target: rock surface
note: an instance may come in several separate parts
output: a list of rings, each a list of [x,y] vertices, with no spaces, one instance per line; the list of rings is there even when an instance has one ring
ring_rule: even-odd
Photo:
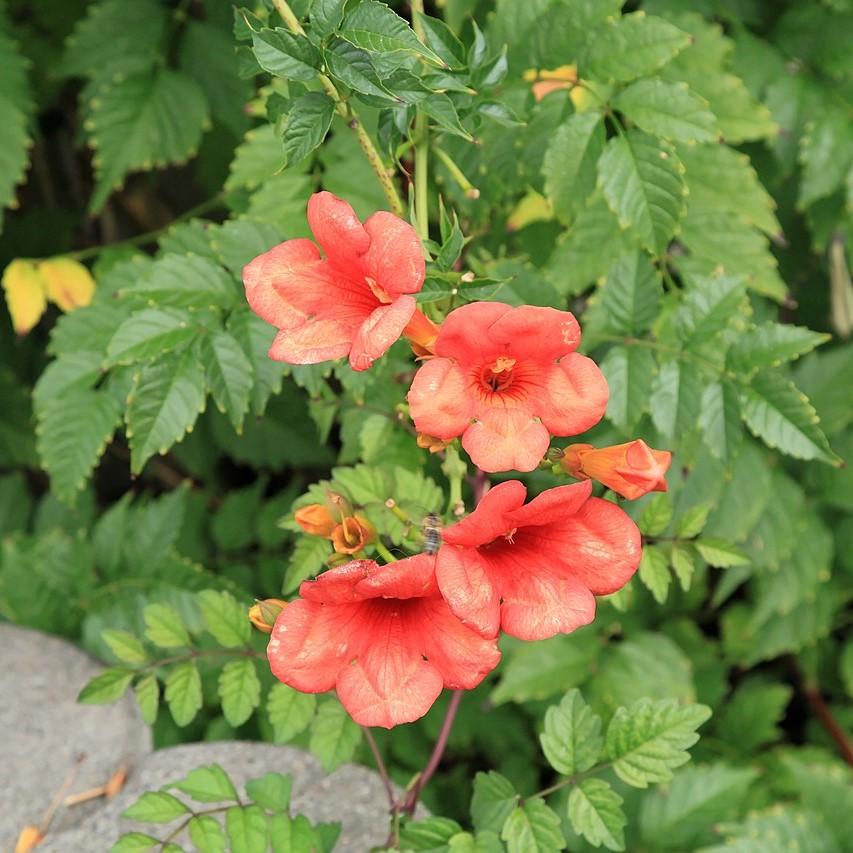
[[[111,706],[77,705],[76,697],[83,685],[104,667],[68,642],[34,631],[0,623],[0,777],[0,851],[12,850],[20,830],[27,824],[39,824],[52,799],[73,774],[67,793],[79,792],[103,784],[125,762],[132,770],[151,749],[150,731],[139,716],[134,702],[130,696]],[[50,833],[65,831],[103,807],[101,800],[71,809],[58,809]],[[66,853],[96,849],[92,847],[65,848]]]
[[[137,824],[120,817],[121,813],[143,793],[180,779],[196,767],[217,762],[225,769],[239,789],[250,779],[275,771],[293,776],[291,814],[305,814],[313,823],[340,821],[343,827],[335,849],[336,853],[363,853],[384,842],[388,829],[388,815],[384,789],[377,774],[365,768],[346,764],[327,777],[316,758],[296,748],[261,743],[232,741],[190,744],[157,751],[147,757],[117,797],[70,831],[50,835],[38,849],[38,853],[106,853],[122,832],[137,830],[162,837],[169,833],[158,832],[160,827]],[[187,838],[179,836],[174,840],[179,844]]]

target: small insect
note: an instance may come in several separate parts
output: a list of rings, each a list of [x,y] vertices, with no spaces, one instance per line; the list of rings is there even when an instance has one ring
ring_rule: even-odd
[[[441,519],[436,513],[430,513],[424,519],[422,526],[422,533],[424,542],[423,553],[430,554],[436,554],[442,543],[442,534],[443,524]]]

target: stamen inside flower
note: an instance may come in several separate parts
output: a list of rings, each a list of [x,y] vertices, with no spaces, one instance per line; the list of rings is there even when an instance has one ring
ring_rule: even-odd
[[[372,277],[366,277],[366,282],[371,291],[381,304],[390,304],[393,300],[386,290],[379,285]]]
[[[506,390],[512,383],[512,370],[516,363],[515,359],[505,356],[500,356],[491,364],[485,366],[481,373],[481,379],[483,383],[494,392],[498,392]]]

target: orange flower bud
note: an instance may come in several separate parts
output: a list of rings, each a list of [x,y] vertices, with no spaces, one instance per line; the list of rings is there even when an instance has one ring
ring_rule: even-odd
[[[21,831],[18,837],[15,848],[15,853],[28,853],[41,843],[45,836],[37,827],[30,825],[26,825]]]
[[[652,449],[641,438],[627,443],[598,449],[588,444],[576,444],[568,446],[560,463],[566,472],[578,479],[594,479],[626,498],[633,500],[653,491],[667,491],[665,475],[671,462],[672,452]]]
[[[295,520],[306,533],[326,538],[330,537],[336,523],[328,508],[321,504],[311,504],[299,508],[295,513]]]
[[[416,358],[427,358],[434,355],[433,347],[440,327],[432,321],[416,308],[410,321],[403,331],[403,335],[408,339]]]
[[[418,446],[424,449],[428,449],[430,453],[436,453],[445,449],[450,444],[450,440],[446,441],[436,437],[423,433],[418,433],[416,440]]]
[[[353,554],[363,549],[365,545],[374,540],[376,535],[375,528],[366,518],[360,515],[352,517],[345,517],[333,530],[331,536],[335,552],[345,554]]]
[[[257,601],[253,606],[249,608],[248,615],[251,622],[257,629],[267,634],[271,633],[273,627],[278,616],[287,604],[287,602],[279,599],[265,599],[267,600]]]

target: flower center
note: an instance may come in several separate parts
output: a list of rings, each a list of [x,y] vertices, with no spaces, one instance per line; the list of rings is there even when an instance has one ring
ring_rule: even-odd
[[[372,277],[366,277],[366,282],[370,290],[380,303],[385,304],[390,304],[393,300],[386,290],[379,285]]]
[[[480,378],[483,384],[493,392],[498,392],[505,391],[512,385],[513,377],[513,368],[516,363],[515,359],[505,356],[500,356],[492,363],[487,365],[482,369]]]

